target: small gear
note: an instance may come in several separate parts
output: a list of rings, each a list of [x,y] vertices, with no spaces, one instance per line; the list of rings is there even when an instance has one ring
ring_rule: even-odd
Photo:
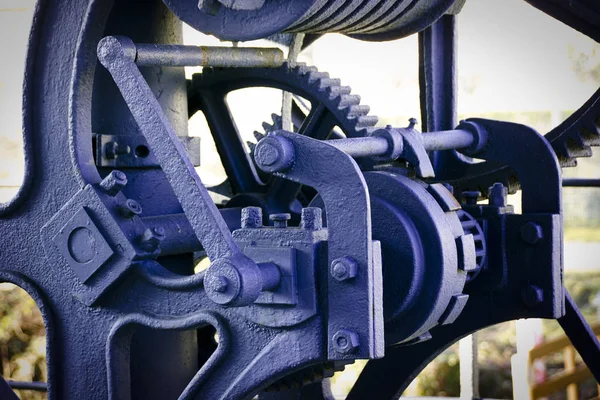
[[[476,268],[473,270],[468,272],[467,278],[467,282],[473,280],[485,267],[487,263],[487,256],[486,258],[487,251],[484,233],[479,223],[469,214],[463,210],[458,210],[457,214],[460,220],[465,235],[471,234],[473,238],[475,246],[476,264]]]

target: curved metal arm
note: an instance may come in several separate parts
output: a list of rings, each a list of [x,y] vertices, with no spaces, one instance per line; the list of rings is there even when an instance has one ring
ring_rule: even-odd
[[[276,131],[260,141],[255,152],[255,158],[259,168],[276,175],[315,188],[323,199],[327,211],[328,241],[328,261],[334,271],[334,264],[350,259],[357,264],[357,274],[352,279],[341,281],[328,274],[328,319],[329,359],[360,358],[374,358],[383,356],[383,324],[381,256],[378,252],[379,246],[372,241],[370,200],[366,183],[358,166],[350,156],[326,142],[284,131]],[[335,334],[341,330],[352,330],[359,335],[359,347],[351,354],[340,354],[332,343]],[[349,198],[352,202],[342,201]]]

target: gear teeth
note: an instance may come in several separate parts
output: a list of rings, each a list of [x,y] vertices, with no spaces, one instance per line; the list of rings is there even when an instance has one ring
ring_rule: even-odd
[[[357,117],[367,115],[370,111],[370,107],[367,105],[354,105],[347,107],[348,117],[352,117],[350,118]]]
[[[266,136],[266,135],[257,131],[254,131],[253,133],[256,140],[257,141],[259,141]]]
[[[271,117],[273,123],[272,127],[279,129],[282,127],[282,116],[278,114],[272,112]]]
[[[362,128],[371,127],[375,126],[379,119],[375,116],[361,116],[356,118],[357,122],[356,123],[356,127],[358,128]]]
[[[560,166],[564,168],[571,167],[576,167],[578,164],[576,159],[572,158],[561,158],[559,161]]]
[[[579,144],[572,140],[567,141],[567,155],[569,158],[590,157],[592,156],[592,148],[584,144]]]
[[[331,97],[335,97],[345,95],[349,95],[351,92],[351,88],[348,86],[335,86],[328,88],[330,96]]]
[[[273,130],[274,130],[275,127],[272,125],[266,122],[263,122],[262,125],[263,130],[267,133]]]
[[[583,141],[589,146],[600,146],[600,129],[596,126],[594,124],[594,126],[590,128],[583,128],[580,134]]]
[[[339,79],[331,78],[328,73],[319,71],[314,67],[301,63],[297,63],[292,66],[288,63],[284,63],[278,68],[246,68],[248,79],[261,78],[267,74],[271,76],[275,82],[286,82],[289,87],[297,88],[309,93],[312,102],[321,103],[332,115],[337,120],[337,124],[346,137],[361,137],[366,135],[375,125],[378,121],[377,117],[368,115],[370,108],[365,105],[360,105],[360,96],[352,94],[350,86],[342,86]],[[191,90],[211,90],[213,85],[219,86],[227,81],[228,74],[232,74],[239,79],[244,77],[244,73],[240,69],[224,68],[213,69],[205,68],[202,75],[206,75],[201,81],[197,81],[197,88],[192,84]],[[262,127],[266,134],[275,130],[280,129],[282,125],[281,116],[273,113],[272,117],[273,123],[263,122]],[[262,139],[261,132],[254,133],[257,141]],[[299,93],[293,89],[289,89],[293,93]],[[205,72],[209,72],[208,76]]]
[[[314,71],[316,72],[310,72],[308,75],[309,79],[309,83],[313,83],[313,82],[318,80],[329,79],[330,77],[328,73],[326,72],[320,72]]]
[[[318,71],[316,67],[312,66],[308,66],[304,63],[297,63],[293,70],[294,70],[294,72],[299,74],[301,75],[305,75],[311,73],[313,73]]]
[[[250,141],[246,141],[246,143],[248,146],[251,152],[253,153],[256,147],[256,144]]]
[[[321,79],[318,81],[319,85],[320,88],[323,89],[331,87],[337,87],[341,85],[341,80],[337,78],[324,78],[326,79]]]
[[[338,106],[341,108],[349,106],[358,105],[360,104],[361,98],[359,95],[353,95],[349,94],[351,95],[343,95],[339,96],[339,101]]]

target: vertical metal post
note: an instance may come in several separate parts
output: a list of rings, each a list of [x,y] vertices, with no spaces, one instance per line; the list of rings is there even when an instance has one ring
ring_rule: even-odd
[[[419,72],[420,98],[422,131],[425,132],[451,130],[457,125],[457,99],[456,66],[457,37],[456,30],[456,15],[444,15],[430,27],[419,33]],[[443,176],[443,166],[457,157],[454,151],[437,151],[432,153],[432,162],[437,178]]]
[[[131,399],[155,398],[158,392],[162,398],[178,398],[198,370],[198,340],[196,331],[164,331],[140,327],[135,330],[129,350],[131,363],[130,367]],[[169,11],[161,0],[143,0],[139,1],[117,0],[114,4],[103,35],[124,35],[139,43],[183,44],[182,22]],[[92,127],[94,133],[120,135],[141,135],[135,121],[109,73],[103,68],[97,68],[94,85]],[[188,124],[186,83],[184,69],[171,67],[141,67],[141,71],[173,127],[179,136],[186,136]],[[125,195],[138,201],[143,209],[144,217],[182,212],[181,207],[165,178],[162,169],[119,168],[128,176],[128,184],[123,190]],[[193,253],[160,258],[161,265],[180,274],[193,273]],[[98,168],[102,176],[108,174],[111,169]]]
[[[460,398],[463,400],[469,400],[479,398],[479,371],[477,359],[478,355],[478,346],[477,333],[472,334],[460,340],[459,345],[460,373]]]

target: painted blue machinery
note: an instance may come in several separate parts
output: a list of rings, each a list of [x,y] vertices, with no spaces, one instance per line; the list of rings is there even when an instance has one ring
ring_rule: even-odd
[[[48,333],[48,392],[53,399],[167,399],[172,398],[243,399],[328,398],[325,378],[357,359],[370,359],[348,398],[396,398],[427,363],[458,339],[492,324],[528,317],[558,319],[596,377],[600,380],[600,345],[562,285],[561,166],[573,166],[577,157],[590,155],[590,146],[600,144],[600,92],[556,129],[544,136],[523,125],[477,118],[456,123],[455,50],[455,18],[463,2],[451,0],[167,0],[161,1],[41,0],[37,6],[31,37],[24,90],[24,117],[26,172],[23,188],[12,202],[0,206],[2,237],[0,279],[22,286],[39,304]],[[278,49],[183,47],[180,21],[225,40],[245,40],[267,37],[290,44],[289,34],[306,33],[306,44],[327,32],[340,32],[362,40],[388,40],[419,32],[423,134],[412,119],[407,127],[375,127],[377,120],[349,89],[316,68],[287,63]],[[292,130],[277,115],[247,152],[224,99],[233,90],[257,86],[274,87],[303,98],[292,106]],[[187,118],[197,112],[204,113],[228,178],[219,186],[207,189],[193,168],[200,163],[198,139],[187,137]],[[600,15],[590,0],[529,2],[598,41]],[[522,189],[522,214],[515,214],[506,194]],[[204,71],[186,82],[181,66],[204,65]],[[209,268],[193,273],[198,257],[209,257]],[[226,194],[227,203],[215,205],[209,192]]]

